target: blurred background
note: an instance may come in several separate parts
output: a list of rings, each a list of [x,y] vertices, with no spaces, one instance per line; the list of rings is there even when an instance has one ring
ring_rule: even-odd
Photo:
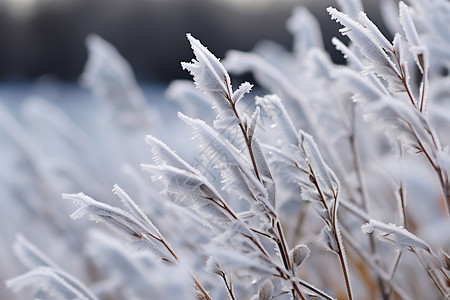
[[[328,52],[332,54],[334,62],[342,62],[341,55],[333,50],[330,41],[332,36],[337,35],[338,25],[330,19],[325,10],[327,6],[337,6],[334,0],[286,0],[282,1],[262,0],[127,0],[0,0],[0,81],[19,82],[34,80],[43,76],[60,81],[75,81],[81,73],[87,58],[87,53],[84,41],[88,34],[95,33],[114,45],[130,63],[140,82],[146,81],[167,83],[176,78],[189,78],[187,73],[181,70],[179,62],[191,59],[191,51],[184,36],[189,31],[209,47],[219,57],[223,57],[227,50],[232,49],[250,51],[258,41],[268,39],[279,43],[287,48],[291,47],[292,39],[285,27],[285,22],[291,14],[292,8],[297,5],[304,5],[319,19]],[[378,1],[363,1],[370,17],[377,25],[379,18]]]

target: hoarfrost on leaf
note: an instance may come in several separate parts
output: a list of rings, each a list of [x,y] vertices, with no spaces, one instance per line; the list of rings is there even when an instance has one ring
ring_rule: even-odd
[[[370,222],[365,224],[361,227],[363,232],[367,234],[370,233],[375,232],[379,239],[391,242],[400,247],[403,247],[410,250],[414,248],[420,248],[430,252],[430,246],[421,239],[411,233],[404,228],[396,226],[395,224],[386,224],[382,222],[375,220],[371,220]]]

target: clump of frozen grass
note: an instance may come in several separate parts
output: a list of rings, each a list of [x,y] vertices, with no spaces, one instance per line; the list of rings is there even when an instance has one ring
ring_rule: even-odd
[[[223,64],[198,40],[187,34],[195,59],[182,65],[193,77],[196,89],[187,83],[178,81],[169,88],[168,95],[177,101],[193,99],[199,108],[188,107],[193,114],[200,115],[208,102],[217,117],[210,123],[178,113],[179,118],[191,128],[199,153],[195,158],[183,158],[158,138],[148,135],[146,139],[154,162],[141,164],[142,171],[151,174],[152,183],[128,166],[126,170],[140,200],[136,202],[117,184],[112,191],[119,197],[121,208],[108,204],[108,195],[100,194],[102,203],[84,194],[64,194],[63,198],[74,201],[79,208],[70,216],[75,220],[87,215],[91,220],[106,224],[128,242],[126,247],[104,232],[90,230],[87,257],[94,262],[89,267],[97,273],[86,285],[69,275],[22,237],[17,240],[16,253],[32,271],[6,282],[10,288],[17,290],[29,285],[36,287],[38,296],[83,299],[110,297],[170,299],[336,299],[363,299],[370,295],[378,299],[426,299],[450,296],[450,235],[449,138],[445,130],[450,125],[449,86],[441,86],[448,81],[449,56],[448,28],[444,26],[450,17],[450,5],[446,1],[398,3],[398,31],[391,43],[361,10],[361,2],[338,1],[344,12],[329,7],[330,17],[343,25],[342,34],[350,39],[349,46],[334,37],[333,44],[347,59],[347,66],[333,65],[323,48],[317,22],[305,9],[297,9],[287,25],[295,38],[294,53],[283,52],[279,47],[262,46],[250,53],[230,51]],[[140,120],[130,128],[145,128],[146,115],[142,110],[139,92],[127,65],[111,46],[96,37],[89,40],[96,61],[112,57],[117,68],[100,64],[85,74],[95,92],[106,98],[118,87],[122,96],[130,101],[115,107],[114,115],[126,111],[125,120]],[[260,84],[274,94],[248,100],[253,85],[246,82],[234,90],[228,71],[239,73],[251,71]],[[117,84],[111,85],[107,79],[112,78]]]

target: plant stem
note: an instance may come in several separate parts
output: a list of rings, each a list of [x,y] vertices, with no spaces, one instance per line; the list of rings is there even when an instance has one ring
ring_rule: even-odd
[[[416,133],[411,124],[407,122],[407,124],[411,130],[411,133],[415,136],[418,143],[420,149],[424,154],[430,164],[433,168],[437,174],[439,178],[447,210],[447,213],[450,217],[450,187],[449,180],[447,172],[440,167],[437,162],[434,161],[418,137]],[[426,130],[431,137],[433,141],[434,145],[436,151],[439,151],[437,142],[434,136],[431,131]]]
[[[247,146],[252,163],[255,174],[258,180],[261,181],[256,162],[251,144],[251,141],[247,134],[236,108],[236,103],[233,103],[232,99],[231,92],[229,89],[229,84],[227,79],[225,77],[225,84],[227,88],[227,91],[226,98],[232,108],[241,130]]]
[[[278,236],[277,241],[278,246],[280,250],[282,259],[284,265],[287,270],[292,270],[292,271],[295,277],[295,273],[292,267],[292,265],[290,261],[286,243],[280,223],[277,219],[276,224],[276,228]]]
[[[351,300],[353,299],[349,275],[348,265],[347,264],[343,245],[342,240],[339,235],[339,230],[337,226],[337,219],[335,224],[335,222],[333,222],[333,228],[335,233],[336,239],[338,246],[339,249],[338,254],[341,266],[343,272],[347,290],[348,299]]]
[[[317,288],[310,284],[300,279],[298,279],[299,284],[303,286],[311,291],[324,298],[328,300],[333,300],[333,298]]]
[[[282,257],[283,263],[286,269],[287,270],[292,272],[293,277],[295,277],[295,268],[292,264],[289,257],[288,248],[287,243],[284,236],[280,221],[276,219],[275,223],[276,231],[278,236],[276,241],[279,248],[281,257]],[[295,292],[297,293],[302,300],[305,299],[300,290],[296,286],[294,282],[293,281],[293,286],[294,290],[291,291],[294,298],[295,298]]]
[[[236,300],[233,290],[231,280],[230,278],[230,282],[229,284],[227,278],[226,280],[226,275],[222,270],[220,275],[224,281],[225,284],[229,295],[231,299],[232,300]]]
[[[378,265],[378,263],[367,254],[366,255],[365,251],[358,246],[358,242],[354,240],[351,235],[343,225],[342,227],[342,233],[349,245],[359,256],[362,260],[364,262],[375,272],[388,284],[391,285],[393,290],[403,299],[411,299],[401,287],[394,281],[389,281],[390,276]]]
[[[302,300],[306,300],[306,299],[301,292],[295,281],[293,281],[293,287],[296,292]]]
[[[448,288],[445,286],[441,286],[441,282],[434,271],[427,266],[427,264],[421,257],[417,251],[413,251],[424,270],[425,270],[437,289],[444,298],[445,298],[449,295],[445,295],[447,294],[446,291]],[[445,272],[442,273],[445,274]]]
[[[159,238],[157,238],[155,239],[162,243],[176,261],[176,262],[180,263],[179,259],[173,250],[170,246],[165,240],[161,235]],[[194,274],[191,273],[191,276],[194,281],[196,288],[199,290],[206,300],[211,300],[211,299],[206,291],[203,287],[198,281],[194,275]],[[175,263],[168,259],[167,258],[167,262]]]
[[[450,216],[450,186],[449,181],[448,174],[439,167],[436,170],[437,174],[438,172],[440,182],[443,190],[443,193],[447,210],[448,215]]]
[[[345,255],[344,248],[342,244],[342,240],[340,236],[338,225],[337,215],[338,203],[338,196],[333,189],[334,203],[332,212],[327,204],[325,196],[322,191],[317,181],[313,170],[311,166],[309,165],[310,172],[313,180],[311,180],[320,196],[322,202],[329,215],[331,223],[331,228],[335,238],[338,247],[337,252],[341,266],[346,286],[348,299],[352,300],[353,298],[350,281],[348,268]]]
[[[405,75],[404,70],[400,63],[400,62],[394,47],[392,51],[396,58],[400,69],[400,74],[396,73],[404,85],[409,98],[414,107],[422,114],[423,114],[425,94],[426,74],[425,69],[423,75],[423,83],[421,99],[419,106],[416,104],[407,84]],[[442,185],[448,215],[450,216],[450,186],[447,178],[443,178],[449,176],[444,176],[440,167],[435,164],[431,159],[425,149],[420,143],[420,139],[417,139],[421,147],[427,158],[440,177],[441,187]],[[436,146],[437,148],[434,135],[428,131]],[[413,130],[411,124],[407,124],[411,127],[411,130]]]
[[[400,183],[399,192],[400,197],[401,213],[403,227],[406,228],[407,221],[406,212],[406,203],[405,194],[404,190],[403,183]]]
[[[198,281],[195,277],[194,275],[191,275],[197,288],[202,294],[205,298],[207,300],[211,300],[211,299],[207,292],[206,291]]]
[[[238,112],[236,107],[236,103],[233,103],[231,92],[229,89],[229,84],[227,79],[225,77],[225,84],[227,88],[226,98],[233,110],[235,116],[238,121],[239,126],[246,143],[249,154],[253,167],[254,172],[258,180],[264,185],[264,183],[261,178],[258,169],[252,146],[252,139],[248,136]],[[284,236],[280,221],[276,215],[269,214],[269,216],[272,220],[272,226],[274,225],[273,222],[275,222],[276,242],[278,246],[283,263],[285,268],[288,272],[292,272],[293,277],[295,277],[295,270],[289,259],[289,255],[287,243]],[[292,295],[295,299],[295,293],[297,293],[302,300],[306,300],[299,289],[294,282],[293,286]],[[253,238],[249,237],[267,257],[268,255],[264,250]],[[287,276],[292,277],[290,274]]]
[[[406,81],[406,77],[404,69],[400,62],[400,59],[399,59],[395,49],[393,46],[392,52],[394,55],[397,61],[399,68],[400,74],[397,73],[397,75],[402,82],[403,86],[404,86],[410,100],[412,104],[415,108],[418,108],[413,96]]]

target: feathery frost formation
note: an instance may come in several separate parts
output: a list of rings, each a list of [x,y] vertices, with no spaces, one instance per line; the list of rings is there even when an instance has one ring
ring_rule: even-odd
[[[0,106],[0,124],[25,160],[24,167],[42,183],[20,199],[32,215],[48,220],[48,244],[41,243],[39,248],[21,236],[17,237],[13,252],[30,271],[5,282],[11,291],[32,290],[37,299],[236,299],[365,299],[370,295],[375,299],[427,299],[450,298],[450,152],[450,121],[449,36],[450,4],[445,0],[400,2],[397,6],[387,1],[381,1],[386,16],[397,16],[387,24],[393,38],[386,37],[367,16],[360,0],[339,0],[339,8],[327,8],[331,18],[343,26],[340,32],[349,42],[333,38],[332,43],[346,58],[346,65],[334,65],[324,49],[318,21],[304,8],[296,8],[286,25],[294,38],[293,52],[288,52],[274,43],[262,43],[251,52],[229,51],[222,62],[191,34],[186,34],[195,58],[180,65],[192,75],[194,81],[174,81],[165,94],[184,110],[176,115],[192,136],[192,145],[183,149],[162,134],[165,126],[152,130],[158,124],[152,118],[129,65],[110,44],[95,36],[88,37],[89,59],[81,81],[108,106],[106,120],[116,120],[109,141],[115,141],[112,157],[123,165],[123,176],[111,179],[125,188],[114,185],[111,196],[109,165],[101,166],[81,161],[74,151],[73,164],[60,164],[43,156],[33,138],[7,110]],[[56,130],[72,148],[89,154],[88,138],[57,110],[37,101],[26,109],[27,114],[36,118],[38,110],[45,111],[65,124]],[[239,74],[251,72],[258,83],[270,95],[251,97],[252,84],[244,82],[234,90],[229,72]],[[63,201],[53,200],[52,182],[59,182],[67,190],[82,189],[85,193],[63,193]],[[132,136],[145,136],[146,146],[142,153],[131,146]],[[72,202],[78,207],[70,216],[77,221],[68,223],[58,216],[74,210]],[[76,261],[59,266],[54,262],[64,261],[66,252]],[[48,201],[46,210],[26,197]],[[85,217],[109,227],[92,226]],[[18,188],[13,179],[7,197]],[[60,173],[67,174],[68,181],[58,180]],[[63,237],[69,240],[67,246],[57,242]]]

